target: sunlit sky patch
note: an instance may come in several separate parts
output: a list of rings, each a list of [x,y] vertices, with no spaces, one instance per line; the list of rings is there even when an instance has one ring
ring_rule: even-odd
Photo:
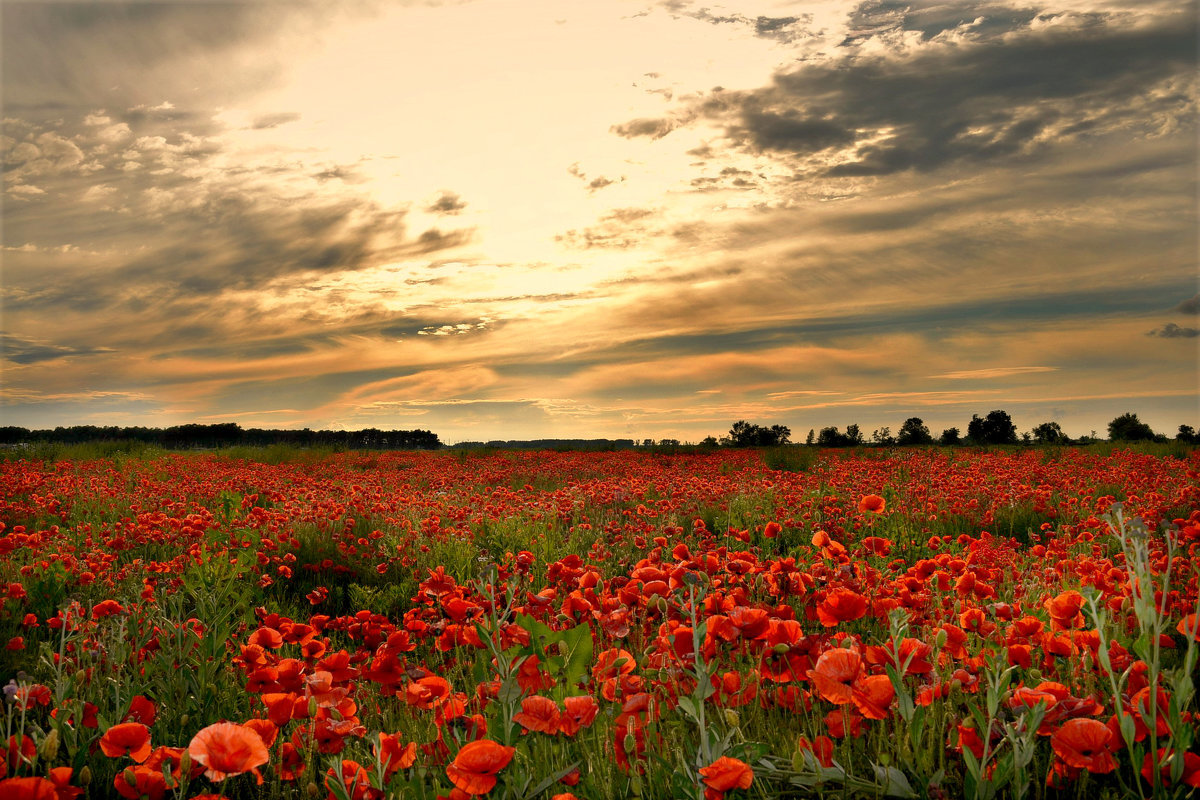
[[[1003,407],[1023,430],[1050,419],[1081,436],[1132,410],[1162,433],[1198,421],[1196,18],[1187,4],[1164,2],[700,2],[183,2],[4,2],[3,14],[3,419],[30,428],[72,424],[159,425],[222,420],[269,427],[434,429],[444,441],[559,437],[704,438],[740,418],[806,430],[855,423],[868,432],[919,415],[937,432]]]

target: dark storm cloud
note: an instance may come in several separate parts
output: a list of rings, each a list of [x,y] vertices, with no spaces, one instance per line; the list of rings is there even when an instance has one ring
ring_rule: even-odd
[[[834,177],[884,175],[908,169],[927,171],[956,162],[986,162],[1033,154],[1057,142],[1128,128],[1153,133],[1175,124],[1191,126],[1195,103],[1196,21],[1192,14],[1178,14],[1135,26],[1121,16],[1076,16],[1064,20],[998,9],[990,18],[979,7],[953,3],[911,13],[906,5],[887,2],[860,5],[862,36],[886,41],[885,31],[919,32],[928,40],[954,30],[954,44],[938,39],[920,46],[866,53],[855,43],[830,60],[804,62],[794,70],[778,73],[770,86],[748,91],[716,91],[663,119],[640,119],[613,126],[612,131],[622,136],[661,136],[696,117],[724,124],[729,142],[738,149],[804,158],[837,150],[836,159],[812,163],[811,168]]]
[[[1149,331],[1146,335],[1152,337],[1172,339],[1175,338],[1194,338],[1200,336],[1200,330],[1188,327],[1182,327],[1174,323],[1167,323],[1159,328]]]
[[[0,333],[0,356],[16,364],[25,365],[51,361],[78,356],[97,355],[114,352],[108,348],[85,347],[52,343],[40,340],[33,340],[8,334]]]

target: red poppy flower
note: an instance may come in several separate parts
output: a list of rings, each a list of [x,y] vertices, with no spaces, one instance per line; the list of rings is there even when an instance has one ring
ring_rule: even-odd
[[[861,498],[858,505],[859,512],[870,512],[880,514],[885,510],[886,502],[884,498],[880,496],[872,494],[868,494]]]
[[[844,621],[849,621],[861,618],[866,614],[868,603],[865,597],[851,590],[839,587],[828,594],[817,609],[818,618],[825,627],[833,627]]]
[[[1176,630],[1182,635],[1193,639],[1200,643],[1200,615],[1193,613],[1182,618],[1177,625]]]
[[[560,721],[560,712],[554,701],[542,696],[535,695],[522,699],[521,704],[521,711],[513,716],[513,720],[520,724],[528,730],[545,733],[553,735],[558,732]]]
[[[726,792],[735,788],[747,789],[751,786],[754,776],[752,769],[744,762],[734,758],[723,756],[714,761],[711,765],[699,769],[706,787],[705,792],[706,800],[721,800]]]
[[[111,758],[123,756],[127,754],[136,762],[144,762],[151,752],[150,735],[149,728],[143,724],[135,722],[116,724],[109,728],[101,738],[100,743],[101,748],[105,755]]]
[[[853,690],[851,685],[860,675],[862,668],[862,659],[857,651],[840,648],[833,648],[822,653],[813,669],[808,672],[808,676],[812,681],[821,697],[828,701],[838,705],[850,704]]]
[[[385,775],[390,775],[399,770],[411,767],[415,763],[417,747],[415,741],[403,746],[399,734],[389,734],[381,732],[378,753],[378,761],[385,765]]]
[[[0,795],[8,800],[57,800],[56,786],[52,781],[41,777],[20,777],[0,780]]]
[[[257,768],[268,761],[269,754],[261,736],[251,728],[228,722],[221,722],[204,728],[195,735],[188,746],[188,752],[193,761],[206,767],[204,775],[213,781],[220,781],[230,776],[253,771],[261,784],[262,780]]]
[[[1052,620],[1052,627],[1056,630],[1070,629],[1081,627],[1084,623],[1084,619],[1080,610],[1085,602],[1083,597],[1078,591],[1070,590],[1061,593],[1055,597],[1046,601],[1045,607]]]
[[[1172,761],[1174,754],[1169,748],[1159,748],[1156,760],[1151,753],[1147,753],[1144,758],[1141,773],[1144,779],[1149,783],[1154,784],[1154,761],[1157,760],[1159,767],[1157,784],[1165,787],[1171,785]],[[1194,787],[1200,787],[1200,754],[1189,752],[1183,753],[1184,769],[1180,780],[1183,784]]]
[[[778,522],[772,521],[765,526],[763,534],[764,538],[772,539],[777,537],[782,530],[782,526]]]
[[[468,743],[460,750],[454,760],[446,769],[448,777],[457,788],[470,795],[481,795],[490,792],[497,782],[496,775],[510,763],[515,753],[515,748],[503,746],[493,741],[485,739]]]
[[[162,800],[166,793],[167,789],[165,778],[161,771],[138,766],[128,768],[117,774],[114,780],[114,787],[121,796],[130,800]]]
[[[1087,770],[1093,773],[1111,773],[1117,766],[1110,749],[1113,737],[1110,729],[1104,724],[1092,719],[1070,719],[1050,738],[1053,751],[1070,767]]]
[[[559,730],[567,736],[574,736],[583,728],[589,727],[597,717],[599,707],[594,697],[587,695],[581,696],[572,696],[564,698],[564,710],[559,719]]]

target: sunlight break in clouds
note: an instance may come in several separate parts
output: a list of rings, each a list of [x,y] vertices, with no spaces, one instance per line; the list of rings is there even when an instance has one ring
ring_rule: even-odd
[[[1005,407],[1023,429],[1053,418],[1077,436],[1130,409],[1164,433],[1197,421],[1196,19],[1173,2],[883,3],[495,2],[183,3],[3,4],[3,363],[5,419],[30,427],[85,423],[162,425],[201,420],[272,426],[429,427],[445,440],[597,436],[697,440],[741,417],[803,430],[828,425],[895,426],[917,414],[936,430]]]

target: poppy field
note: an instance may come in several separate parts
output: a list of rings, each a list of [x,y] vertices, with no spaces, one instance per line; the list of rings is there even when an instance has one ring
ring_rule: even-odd
[[[1197,678],[1200,643],[1200,456],[1105,448],[983,449],[804,450],[805,457],[772,458],[767,451],[465,452],[178,454],[0,461],[0,680],[4,686],[0,798],[511,798],[759,798],[792,797],[1001,798],[1172,798],[1200,796]]]

